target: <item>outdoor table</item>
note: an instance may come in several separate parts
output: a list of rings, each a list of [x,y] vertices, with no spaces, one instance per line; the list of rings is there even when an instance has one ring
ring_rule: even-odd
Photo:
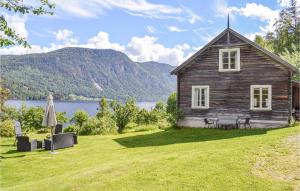
[[[228,127],[232,127],[236,128],[236,126],[237,118],[219,118],[218,121],[218,127],[223,127],[224,125],[225,129],[228,129]]]

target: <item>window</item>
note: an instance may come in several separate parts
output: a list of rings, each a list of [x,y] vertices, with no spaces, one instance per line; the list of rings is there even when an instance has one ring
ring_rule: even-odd
[[[233,71],[240,71],[240,50],[239,48],[236,48],[232,49],[219,49],[219,70],[220,72]]]
[[[205,109],[209,108],[209,86],[192,86],[192,108],[199,109]]]
[[[272,106],[272,86],[270,85],[252,85],[251,88],[251,109],[254,110],[270,110],[272,109],[271,104]]]

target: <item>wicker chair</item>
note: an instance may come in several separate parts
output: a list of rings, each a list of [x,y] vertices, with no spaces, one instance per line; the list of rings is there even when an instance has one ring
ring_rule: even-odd
[[[28,136],[18,136],[17,138],[16,136],[17,142],[17,151],[21,152],[32,151],[38,148],[38,141],[35,139],[30,142]]]
[[[55,130],[54,134],[61,134],[63,130],[63,125],[62,124],[58,124],[55,126]]]

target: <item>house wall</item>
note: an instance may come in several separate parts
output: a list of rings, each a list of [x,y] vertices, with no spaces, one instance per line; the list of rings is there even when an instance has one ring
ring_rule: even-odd
[[[283,125],[288,123],[291,108],[290,103],[290,79],[289,72],[282,66],[249,45],[241,43],[235,40],[234,43],[240,43],[240,45],[229,48],[240,48],[240,64],[241,70],[237,72],[218,72],[219,52],[219,48],[225,48],[220,46],[220,41],[205,51],[199,56],[187,67],[178,73],[178,106],[183,112],[186,119],[201,119],[205,117],[216,117],[219,115],[239,115],[250,116],[252,121],[256,121],[258,127],[264,127],[264,125],[259,125],[259,120],[270,126],[267,122]],[[272,85],[272,111],[254,111],[250,110],[250,85]],[[191,109],[192,85],[210,85],[210,109]],[[187,122],[182,124],[187,124]]]

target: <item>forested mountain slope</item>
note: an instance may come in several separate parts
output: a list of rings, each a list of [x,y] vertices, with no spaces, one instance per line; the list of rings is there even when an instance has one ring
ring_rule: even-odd
[[[123,53],[108,49],[65,48],[47,53],[20,55],[9,55],[1,56],[1,77],[6,87],[10,88],[13,99],[44,99],[51,91],[56,99],[70,99],[71,95],[82,96],[92,98],[98,98],[102,96],[109,98],[125,99],[127,97],[133,97],[140,101],[154,101],[166,98],[171,92],[175,91],[176,84],[176,80],[175,76],[171,76],[170,71],[175,67],[168,65],[155,62],[138,63],[131,60]]]

